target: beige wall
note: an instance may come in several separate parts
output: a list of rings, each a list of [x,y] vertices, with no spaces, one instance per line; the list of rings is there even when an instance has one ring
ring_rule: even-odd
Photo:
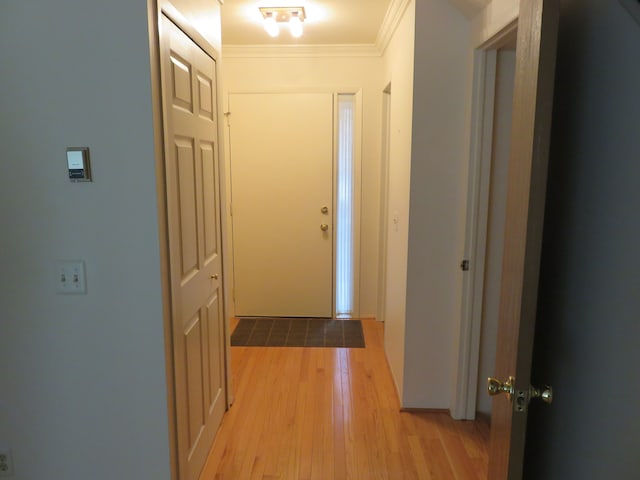
[[[405,316],[409,199],[409,189],[411,170],[411,155],[413,90],[415,3],[411,0],[383,56],[385,69],[384,78],[385,85],[391,82],[390,113],[390,134],[388,180],[387,264],[385,327],[385,348],[388,360],[400,397],[402,398],[404,382],[405,340]]]
[[[411,4],[384,57],[387,71],[385,80],[392,81],[392,128],[390,176],[387,299],[385,338],[388,359],[404,406],[422,408],[451,408],[451,394],[459,345],[458,340],[461,309],[462,278],[458,265],[464,248],[470,128],[473,50],[517,18],[518,0],[495,0],[470,21],[444,0],[418,0],[415,7]],[[407,72],[414,72],[411,82],[407,81]]]
[[[291,91],[331,91],[350,90],[362,92],[363,111],[362,152],[362,186],[360,286],[360,312],[362,316],[375,317],[377,304],[378,230],[379,202],[380,138],[382,107],[382,60],[377,56],[361,57],[257,58],[240,58],[225,56],[223,74],[225,105],[228,93]]]
[[[404,390],[402,399],[404,407],[448,408],[451,401],[449,387],[453,370],[453,340],[459,318],[462,275],[458,266],[464,243],[463,221],[466,207],[466,169],[468,152],[465,148],[467,98],[471,73],[469,59],[470,23],[461,13],[444,0],[423,0],[416,3],[416,32],[414,62],[413,128],[411,162],[411,185],[407,282]]]

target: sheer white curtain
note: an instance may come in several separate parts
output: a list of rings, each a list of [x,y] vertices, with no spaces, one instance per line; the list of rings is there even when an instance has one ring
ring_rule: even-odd
[[[338,106],[337,179],[336,227],[336,315],[344,317],[352,315],[354,308],[354,198],[355,183],[354,178],[354,124],[355,96],[351,94],[339,94],[337,102]]]

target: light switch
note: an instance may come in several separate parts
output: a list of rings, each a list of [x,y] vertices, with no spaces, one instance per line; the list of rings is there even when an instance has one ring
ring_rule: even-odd
[[[56,292],[59,294],[86,294],[86,287],[84,263],[82,260],[58,260],[56,263]]]

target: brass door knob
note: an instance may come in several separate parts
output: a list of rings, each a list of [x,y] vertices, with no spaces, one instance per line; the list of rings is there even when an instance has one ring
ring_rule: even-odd
[[[515,378],[510,375],[505,383],[493,377],[489,377],[487,381],[487,391],[490,396],[494,396],[502,393],[506,393],[510,401],[515,391]]]
[[[494,396],[502,393],[506,393],[509,400],[514,403],[514,410],[517,412],[527,412],[529,404],[532,399],[538,398],[547,404],[551,404],[553,400],[553,390],[550,386],[546,386],[543,390],[530,386],[526,389],[516,389],[515,384],[515,378],[510,376],[506,382],[502,382],[495,378],[489,377],[487,383],[487,390],[490,396]]]
[[[219,277],[219,275],[217,273],[212,275],[209,277],[212,279],[218,279]]]
[[[321,209],[321,213],[325,214],[329,213],[327,212],[329,211],[327,206],[323,206]]]
[[[544,403],[551,404],[553,400],[553,388],[546,385],[544,389],[538,389],[530,386],[530,399],[536,398],[540,398]]]
[[[327,231],[329,227],[328,224],[321,224],[320,227],[322,231]]]

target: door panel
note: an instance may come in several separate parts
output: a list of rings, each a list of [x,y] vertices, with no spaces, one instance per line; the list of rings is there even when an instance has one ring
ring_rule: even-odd
[[[216,190],[212,187],[217,184],[217,178],[215,174],[216,165],[214,159],[215,155],[214,150],[214,144],[201,144],[201,148],[200,157],[202,161],[202,181],[204,218],[216,218],[215,208],[216,204]],[[214,260],[219,251],[218,238],[218,225],[213,222],[206,222],[204,226],[204,244],[205,262],[208,263]]]
[[[174,51],[170,61],[171,61],[172,93],[172,105],[176,108],[181,107],[188,112],[192,112],[191,77],[191,65],[178,54]]]
[[[195,192],[196,176],[196,159],[193,144],[193,139],[175,138],[176,163],[178,186],[179,220],[180,238],[180,254],[182,278],[185,282],[198,268],[198,249],[196,217],[197,217]]]
[[[236,313],[240,316],[276,316],[331,317],[333,312],[333,94],[231,94],[229,104],[231,113],[230,134],[232,189],[232,204]],[[326,224],[326,232],[321,229],[321,224]],[[321,212],[326,205],[327,213]]]
[[[186,358],[185,373],[187,380],[183,394],[188,400],[189,434],[189,446],[191,450],[196,445],[202,429],[205,420],[203,400],[203,394],[204,380],[202,368],[203,361],[202,338],[202,323],[198,313],[187,327],[184,336]]]
[[[208,405],[208,409],[211,410],[216,407],[216,403],[220,400],[220,396],[223,391],[223,371],[218,357],[214,351],[210,351],[206,360],[208,365],[209,373]],[[209,345],[218,345],[223,343],[223,338],[222,319],[220,313],[222,311],[219,296],[215,293],[207,305],[206,312],[208,341]]]
[[[528,390],[530,383],[531,361],[535,321],[549,146],[558,20],[558,0],[531,0],[520,4],[516,58],[511,146],[508,175],[504,246],[496,363],[495,375],[505,381],[510,374],[516,377],[515,390]],[[490,449],[489,479],[497,480],[522,478],[522,468],[527,413],[515,413],[511,403],[504,394],[493,401]]]
[[[197,78],[199,98],[199,115],[204,118],[213,121],[215,108],[214,108],[212,92],[215,87],[212,83],[213,79],[203,76],[199,74]]]
[[[222,288],[219,188],[217,143],[215,62],[164,16],[161,25],[161,38],[165,149],[165,167],[170,259],[172,314],[172,334],[175,386],[178,462],[181,479],[194,480],[198,478],[225,410],[224,379],[224,346],[222,305],[220,301]]]

